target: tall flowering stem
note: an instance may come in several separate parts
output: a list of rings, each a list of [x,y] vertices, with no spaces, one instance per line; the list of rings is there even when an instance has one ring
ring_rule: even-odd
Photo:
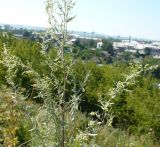
[[[48,15],[48,23],[50,24],[50,28],[48,29],[48,33],[50,34],[52,39],[56,40],[56,42],[58,46],[58,51],[59,59],[63,74],[62,83],[61,105],[62,113],[61,123],[62,131],[61,130],[62,135],[61,146],[64,147],[65,145],[65,111],[66,91],[66,85],[68,78],[67,69],[66,65],[67,66],[64,54],[64,50],[67,44],[68,38],[68,32],[67,27],[68,29],[68,23],[73,20],[74,16],[72,16],[72,10],[75,4],[76,3],[72,0],[47,0],[46,3],[46,11]]]

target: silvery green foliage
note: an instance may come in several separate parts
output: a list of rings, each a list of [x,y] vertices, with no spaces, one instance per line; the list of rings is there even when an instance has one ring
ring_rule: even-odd
[[[17,66],[21,66],[22,64],[21,60],[15,56],[11,55],[10,51],[9,50],[6,46],[6,44],[3,44],[3,49],[2,56],[3,58],[1,62],[6,69],[7,70],[6,73],[5,78],[8,84],[13,88],[17,87],[16,86],[14,80],[16,76],[16,74],[18,70]]]
[[[110,90],[109,95],[111,99],[114,98],[116,98],[117,95],[123,91],[128,91],[128,92],[130,91],[126,88],[129,86],[133,85],[138,81],[135,81],[136,78],[140,76],[142,72],[145,72],[150,70],[155,69],[159,66],[157,65],[153,66],[149,66],[149,64],[147,64],[143,67],[141,63],[140,62],[136,62],[136,63],[130,65],[131,67],[130,74],[128,74],[124,75],[125,79],[123,82],[121,82],[119,81],[116,85],[116,87]]]
[[[32,139],[30,145],[33,146],[37,146],[42,147],[46,146],[47,147],[51,147],[58,146],[58,142],[56,137],[61,137],[59,136],[55,136],[59,134],[56,132],[57,128],[57,126],[55,124],[55,122],[52,115],[48,112],[48,110],[44,108],[40,108],[39,111],[35,117],[31,118],[32,123],[35,124],[32,126],[34,126],[32,130],[29,131],[31,131],[31,135]]]
[[[130,63],[130,73],[128,74],[123,75],[124,77],[124,81],[118,81],[115,87],[116,88],[111,88],[107,94],[106,93],[106,97],[99,96],[100,107],[102,108],[104,114],[102,118],[97,112],[93,114],[96,116],[100,119],[102,120],[102,123],[106,117],[108,119],[107,124],[110,126],[112,123],[112,119],[113,121],[114,115],[110,112],[110,108],[115,104],[112,102],[112,99],[114,99],[120,94],[125,91],[127,92],[131,92],[132,91],[127,88],[134,85],[139,81],[136,81],[137,76],[138,77],[144,72],[158,68],[158,65],[153,66],[149,66],[149,64],[147,64],[143,67],[141,63],[140,62]]]
[[[40,92],[37,96],[43,98],[44,102],[44,107],[47,113],[43,113],[52,119],[50,120],[53,124],[55,130],[54,135],[52,129],[44,130],[48,133],[41,133],[47,138],[52,136],[52,139],[56,142],[58,146],[65,146],[61,144],[68,144],[72,142],[71,140],[65,140],[65,131],[73,125],[76,118],[76,115],[82,92],[84,92],[84,87],[89,75],[88,73],[80,85],[80,88],[77,88],[76,78],[73,74],[73,70],[72,66],[74,65],[73,59],[70,57],[66,58],[64,54],[64,48],[66,47],[68,39],[67,24],[75,17],[71,15],[71,11],[75,4],[72,0],[47,0],[46,5],[46,10],[49,17],[48,21],[51,27],[47,29],[45,33],[42,34],[42,38],[43,42],[41,44],[42,50],[41,52],[44,57],[45,55],[45,65],[49,67],[50,71],[50,76],[40,76],[32,70],[28,72],[36,75],[35,84],[32,86]],[[48,48],[48,44],[52,42],[52,41],[56,42],[57,54],[56,58],[52,59],[47,53]],[[73,85],[73,88],[71,88],[70,95],[67,99],[70,101],[66,101],[66,97],[67,85]],[[36,125],[39,131],[42,128]],[[46,139],[42,144],[46,145]],[[39,137],[43,140],[43,136]],[[60,74],[54,74],[58,72]],[[55,91],[54,95],[52,91]],[[70,137],[73,138],[72,134]],[[33,68],[28,68],[31,69]],[[67,117],[66,115],[67,112]],[[68,130],[71,131],[73,130]]]
[[[61,61],[58,57],[52,61],[49,55],[42,51],[41,53],[46,57],[45,64],[49,67],[51,72],[49,76],[44,75],[40,76],[32,67],[30,64],[24,65],[19,58],[11,54],[10,50],[4,45],[4,49],[2,54],[4,59],[1,62],[6,69],[6,79],[8,83],[13,89],[18,88],[14,81],[17,72],[19,67],[23,68],[24,70],[23,74],[27,74],[29,76],[34,77],[34,83],[32,86],[39,91],[38,95],[35,97],[41,97],[44,101],[44,105],[36,110],[36,115],[34,116],[30,115],[30,108],[26,108],[26,119],[29,119],[33,123],[33,128],[30,130],[32,138],[30,142],[31,146],[50,146],[48,147],[56,146],[60,146],[61,139],[61,116],[63,112],[60,105],[62,103],[63,93],[63,84],[62,80],[57,77],[54,73],[59,70],[63,70]],[[110,112],[110,108],[113,104],[111,100],[117,97],[117,95],[124,91],[131,92],[127,89],[129,85],[133,85],[136,83],[135,79],[140,76],[142,72],[146,72],[149,70],[155,69],[159,66],[151,66],[147,65],[144,67],[139,63],[131,65],[131,71],[129,75],[125,75],[124,81],[117,83],[116,87],[110,90],[106,96],[109,97],[109,101],[104,98],[100,97],[100,101],[101,107],[104,112],[104,118],[107,117],[108,119],[108,125],[111,125],[113,116]],[[66,80],[67,83],[73,83],[72,92],[70,96],[70,101],[66,102],[66,106],[64,110],[69,113],[68,117],[65,121],[65,127],[66,131],[69,126],[74,126],[74,122],[77,116],[76,113],[82,92],[84,91],[84,87],[89,75],[89,74],[84,77],[84,81],[81,82],[80,87],[82,88],[78,89],[76,86],[76,77],[73,76],[72,69],[73,63],[71,59],[65,64],[67,65],[66,70],[66,75],[71,78]],[[102,120],[98,122],[93,120],[89,121],[88,125],[83,133],[81,130],[76,136],[70,136],[70,140],[64,140],[67,142],[64,144],[71,144],[74,142],[78,142],[83,146],[87,145],[86,143],[89,138],[94,138],[97,134],[99,127],[104,121],[98,112],[92,112],[91,115],[92,116],[96,115],[99,120],[102,119]],[[57,95],[53,95],[52,90],[54,89],[57,91]],[[16,90],[13,91],[13,97],[17,96],[16,95]]]
[[[44,77],[37,81],[34,87],[39,90],[39,96],[44,98],[46,108],[47,112],[51,115],[53,119],[52,119],[56,127],[55,127],[57,139],[56,140],[59,146],[63,146],[62,143],[67,145],[68,144],[72,144],[75,137],[71,134],[71,136],[67,136],[68,140],[65,139],[65,132],[68,131],[72,132],[72,130],[66,130],[69,128],[74,130],[74,122],[76,121],[77,113],[81,95],[84,91],[84,87],[89,76],[89,72],[84,78],[84,81],[81,82],[79,86],[81,88],[77,88],[76,78],[73,73],[73,68],[74,63],[71,57],[66,58],[64,54],[64,49],[67,45],[68,37],[67,27],[69,22],[75,17],[71,15],[71,11],[76,3],[72,0],[47,0],[46,5],[46,10],[49,17],[48,21],[51,26],[47,30],[42,36],[43,41],[41,45],[42,49],[42,53],[45,57],[46,60],[45,63],[50,69],[50,77]],[[48,48],[48,45],[53,39],[56,43],[57,55],[55,59],[51,59],[49,55],[46,52]],[[71,85],[73,86],[70,90],[70,96],[68,97],[69,101],[65,101],[66,97],[67,85]],[[52,90],[56,91],[56,94],[51,93]],[[55,74],[58,71],[59,75]]]
[[[50,28],[48,30],[49,34],[52,35],[53,38],[56,39],[57,43],[60,45],[64,45],[67,40],[67,31],[68,23],[73,20],[75,16],[73,15],[72,14],[72,9],[73,9],[75,5],[75,1],[73,0],[47,0],[46,3],[46,11],[48,15],[48,22],[50,26]]]
[[[52,81],[50,77],[45,76],[41,76],[34,70],[30,64],[24,65],[20,59],[11,53],[9,47],[8,49],[4,43],[4,45],[2,55],[2,59],[1,63],[6,69],[6,76],[5,74],[6,81],[11,87],[13,92],[12,93],[13,98],[18,102],[17,100],[24,100],[26,97],[21,94],[21,99],[17,99],[17,93],[21,91],[19,91],[20,87],[20,82],[18,85],[15,83],[15,79],[17,75],[19,68],[23,68],[23,75],[27,75],[29,77],[33,77],[34,79],[34,84],[31,86],[40,92],[38,94],[35,98],[39,97],[43,99],[44,101],[44,106],[40,108],[36,111],[36,116],[32,116],[30,112],[32,108],[27,106],[24,108],[26,113],[26,119],[30,120],[32,123],[33,127],[30,131],[33,138],[30,142],[32,146],[54,146],[60,141],[58,141],[60,137],[59,133],[60,131],[60,117],[59,119],[60,111],[59,106],[55,100],[52,96],[52,86],[56,87],[54,83],[50,82]]]
[[[9,85],[11,85],[14,89],[17,87],[14,82],[14,79],[18,70],[18,66],[24,68],[23,74],[34,77],[34,81],[33,88],[37,90],[38,94],[35,98],[39,97],[43,99],[44,105],[39,108],[36,112],[35,116],[30,115],[28,112],[25,114],[32,123],[34,127],[30,130],[32,138],[31,142],[31,146],[37,146],[41,147],[45,146],[49,147],[60,146],[61,142],[62,134],[62,125],[66,130],[72,126],[74,127],[74,123],[76,119],[78,107],[80,100],[81,95],[84,90],[85,85],[87,80],[89,76],[89,72],[84,79],[80,85],[80,90],[76,85],[76,77],[74,77],[72,68],[74,64],[73,59],[71,58],[66,59],[64,55],[64,48],[66,45],[68,37],[67,24],[75,17],[71,15],[71,11],[75,4],[73,0],[47,0],[46,5],[46,10],[48,14],[50,27],[46,32],[42,34],[41,52],[45,59],[45,64],[50,70],[50,75],[39,75],[32,67],[29,63],[26,65],[23,64],[20,59],[12,55],[4,44],[3,59],[1,63],[5,66],[7,70],[6,79]],[[83,142],[87,141],[89,137],[95,137],[99,126],[103,123],[105,118],[109,119],[108,120],[108,125],[111,125],[113,116],[110,112],[110,107],[113,105],[112,100],[119,94],[123,91],[128,91],[127,87],[131,85],[135,84],[135,80],[141,73],[152,69],[157,67],[149,66],[148,65],[143,68],[141,64],[136,64],[131,70],[130,74],[125,75],[125,81],[117,83],[115,88],[111,89],[109,93],[105,96],[110,98],[107,101],[106,98],[99,97],[100,106],[104,112],[103,119],[98,112],[92,112],[91,116],[95,115],[99,118],[99,122],[91,120],[86,128],[85,132],[80,131],[76,136],[69,136],[69,140],[64,140],[66,145],[71,144],[75,141],[81,142],[83,147]],[[57,55],[55,59],[51,59],[51,57],[47,53],[48,45],[54,38],[57,43]],[[65,97],[66,87],[67,84],[72,85],[71,91],[71,95],[69,97],[69,101],[65,101]],[[64,120],[62,120],[62,116],[64,116]],[[56,72],[61,74],[55,74]],[[57,93],[53,93],[54,90]],[[31,111],[28,109],[25,111]],[[91,128],[92,132],[89,131]],[[67,111],[67,116],[65,115]]]
[[[19,88],[19,84],[16,84],[15,81],[16,76],[19,69],[17,68],[20,68],[25,69],[25,65],[23,64],[19,58],[11,54],[11,52],[9,48],[7,48],[5,42],[3,45],[3,52],[1,54],[3,58],[2,59],[0,62],[5,68],[6,72],[5,77],[5,79],[7,83],[11,87],[12,91],[12,93],[11,93],[13,100],[14,98],[16,102],[18,102],[17,100],[21,101],[22,99],[22,101],[26,99],[26,96],[22,95],[24,94],[19,94],[21,93],[21,89]],[[17,96],[17,94],[22,96],[18,97],[20,96]]]

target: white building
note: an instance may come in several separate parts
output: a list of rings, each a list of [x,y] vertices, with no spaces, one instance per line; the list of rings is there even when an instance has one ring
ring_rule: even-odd
[[[75,38],[72,39],[67,42],[68,45],[73,45],[76,40]]]
[[[155,58],[160,58],[160,42],[153,42],[149,44],[147,43],[135,41],[126,40],[122,40],[122,42],[114,42],[113,45],[114,49],[122,51],[126,51],[130,52],[135,53],[138,51],[141,54],[145,54],[145,48],[150,48],[151,50],[151,55]]]
[[[101,41],[97,43],[97,49],[99,49],[103,46],[103,42]]]

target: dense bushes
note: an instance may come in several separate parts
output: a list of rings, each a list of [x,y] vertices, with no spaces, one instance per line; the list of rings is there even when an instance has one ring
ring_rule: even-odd
[[[88,125],[94,120],[100,121],[98,117],[90,116],[90,112],[98,112],[103,115],[103,110],[99,101],[100,97],[105,99],[109,99],[108,94],[110,88],[115,87],[119,81],[125,80],[125,76],[131,72],[131,66],[127,63],[115,63],[108,65],[100,65],[90,62],[86,62],[79,60],[75,60],[74,66],[72,67],[73,71],[72,75],[75,81],[66,84],[67,88],[66,93],[68,99],[66,99],[67,102],[72,99],[68,96],[72,95],[71,87],[75,85],[77,89],[80,88],[84,78],[89,72],[90,76],[85,85],[85,90],[81,96],[81,100],[79,104],[79,110],[77,118],[74,123],[75,127],[73,130],[71,128],[66,131],[68,138],[72,135],[76,138],[71,142],[78,146],[80,146],[82,142],[85,144],[90,145],[96,144],[100,146],[113,146],[117,145],[121,146],[130,144],[134,142],[135,146],[138,145],[147,146],[152,145],[152,141],[160,141],[160,117],[158,112],[160,111],[159,104],[160,106],[160,90],[158,86],[159,81],[157,73],[158,69],[151,72],[142,72],[140,76],[135,79],[136,83],[126,88],[131,91],[123,91],[115,98],[111,100],[113,104],[109,111],[113,114],[114,118],[112,124],[117,129],[109,128],[103,124],[99,125],[96,124]],[[38,139],[39,136],[34,131],[30,132],[34,126],[31,122],[34,118],[39,119],[40,123],[34,122],[40,129],[40,133],[48,133],[45,129],[46,125],[44,121],[46,117],[46,108],[44,104],[44,99],[41,97],[35,100],[35,96],[39,96],[39,91],[33,86],[36,83],[34,74],[29,74],[25,72],[30,70],[26,68],[31,67],[42,79],[46,74],[50,79],[50,68],[45,64],[46,58],[40,53],[40,45],[35,42],[24,40],[18,40],[11,36],[3,38],[1,34],[0,47],[1,45],[0,52],[2,53],[3,40],[5,41],[12,54],[20,58],[23,63],[29,66],[19,67],[16,73],[15,82],[19,92],[15,100],[12,94],[12,90],[9,87],[5,80],[6,70],[4,66],[0,63],[0,84],[2,88],[4,85],[8,86],[1,90],[0,97],[0,111],[3,114],[0,119],[1,129],[1,144],[9,145],[10,143],[16,145],[28,142],[28,145],[32,137],[36,138],[34,145],[39,142]],[[91,132],[97,134],[96,137],[89,136],[86,141],[82,139],[80,143],[77,141],[79,137],[85,138],[85,134],[80,134],[83,136],[77,136],[80,131],[87,131],[83,128],[87,128]],[[52,138],[54,141],[54,131],[53,119],[49,120],[49,125],[53,131],[47,136],[48,141],[52,142]],[[48,53],[50,55],[51,59],[55,57],[55,50],[51,49]],[[53,87],[49,87],[52,93],[52,98],[58,93]],[[150,59],[146,59],[144,62],[150,61],[154,66],[154,63],[159,64],[159,61]],[[70,114],[67,112],[67,120],[68,125],[73,126],[72,121],[68,119]],[[62,77],[60,69],[55,71],[55,76]],[[70,55],[67,52],[66,61]],[[0,59],[4,58],[1,53]],[[26,113],[30,117],[26,118]],[[27,108],[31,108],[29,112]],[[140,140],[138,136],[142,136]],[[12,103],[13,100],[16,103]],[[9,95],[5,93],[10,93]]]

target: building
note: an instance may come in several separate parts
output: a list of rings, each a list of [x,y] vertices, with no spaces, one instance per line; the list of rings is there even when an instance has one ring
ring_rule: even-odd
[[[156,42],[148,43],[135,41],[129,40],[123,40],[120,42],[113,42],[113,45],[114,49],[118,52],[116,53],[125,51],[133,53],[139,52],[141,54],[145,54],[145,49],[148,48],[151,50],[151,55],[155,58],[159,58],[160,60],[160,42]]]
[[[66,43],[69,45],[73,45],[75,43],[76,39],[74,38],[72,39],[71,39]]]
[[[97,42],[97,47],[95,48],[99,49],[103,46],[103,42],[102,41],[98,41],[100,42]]]

